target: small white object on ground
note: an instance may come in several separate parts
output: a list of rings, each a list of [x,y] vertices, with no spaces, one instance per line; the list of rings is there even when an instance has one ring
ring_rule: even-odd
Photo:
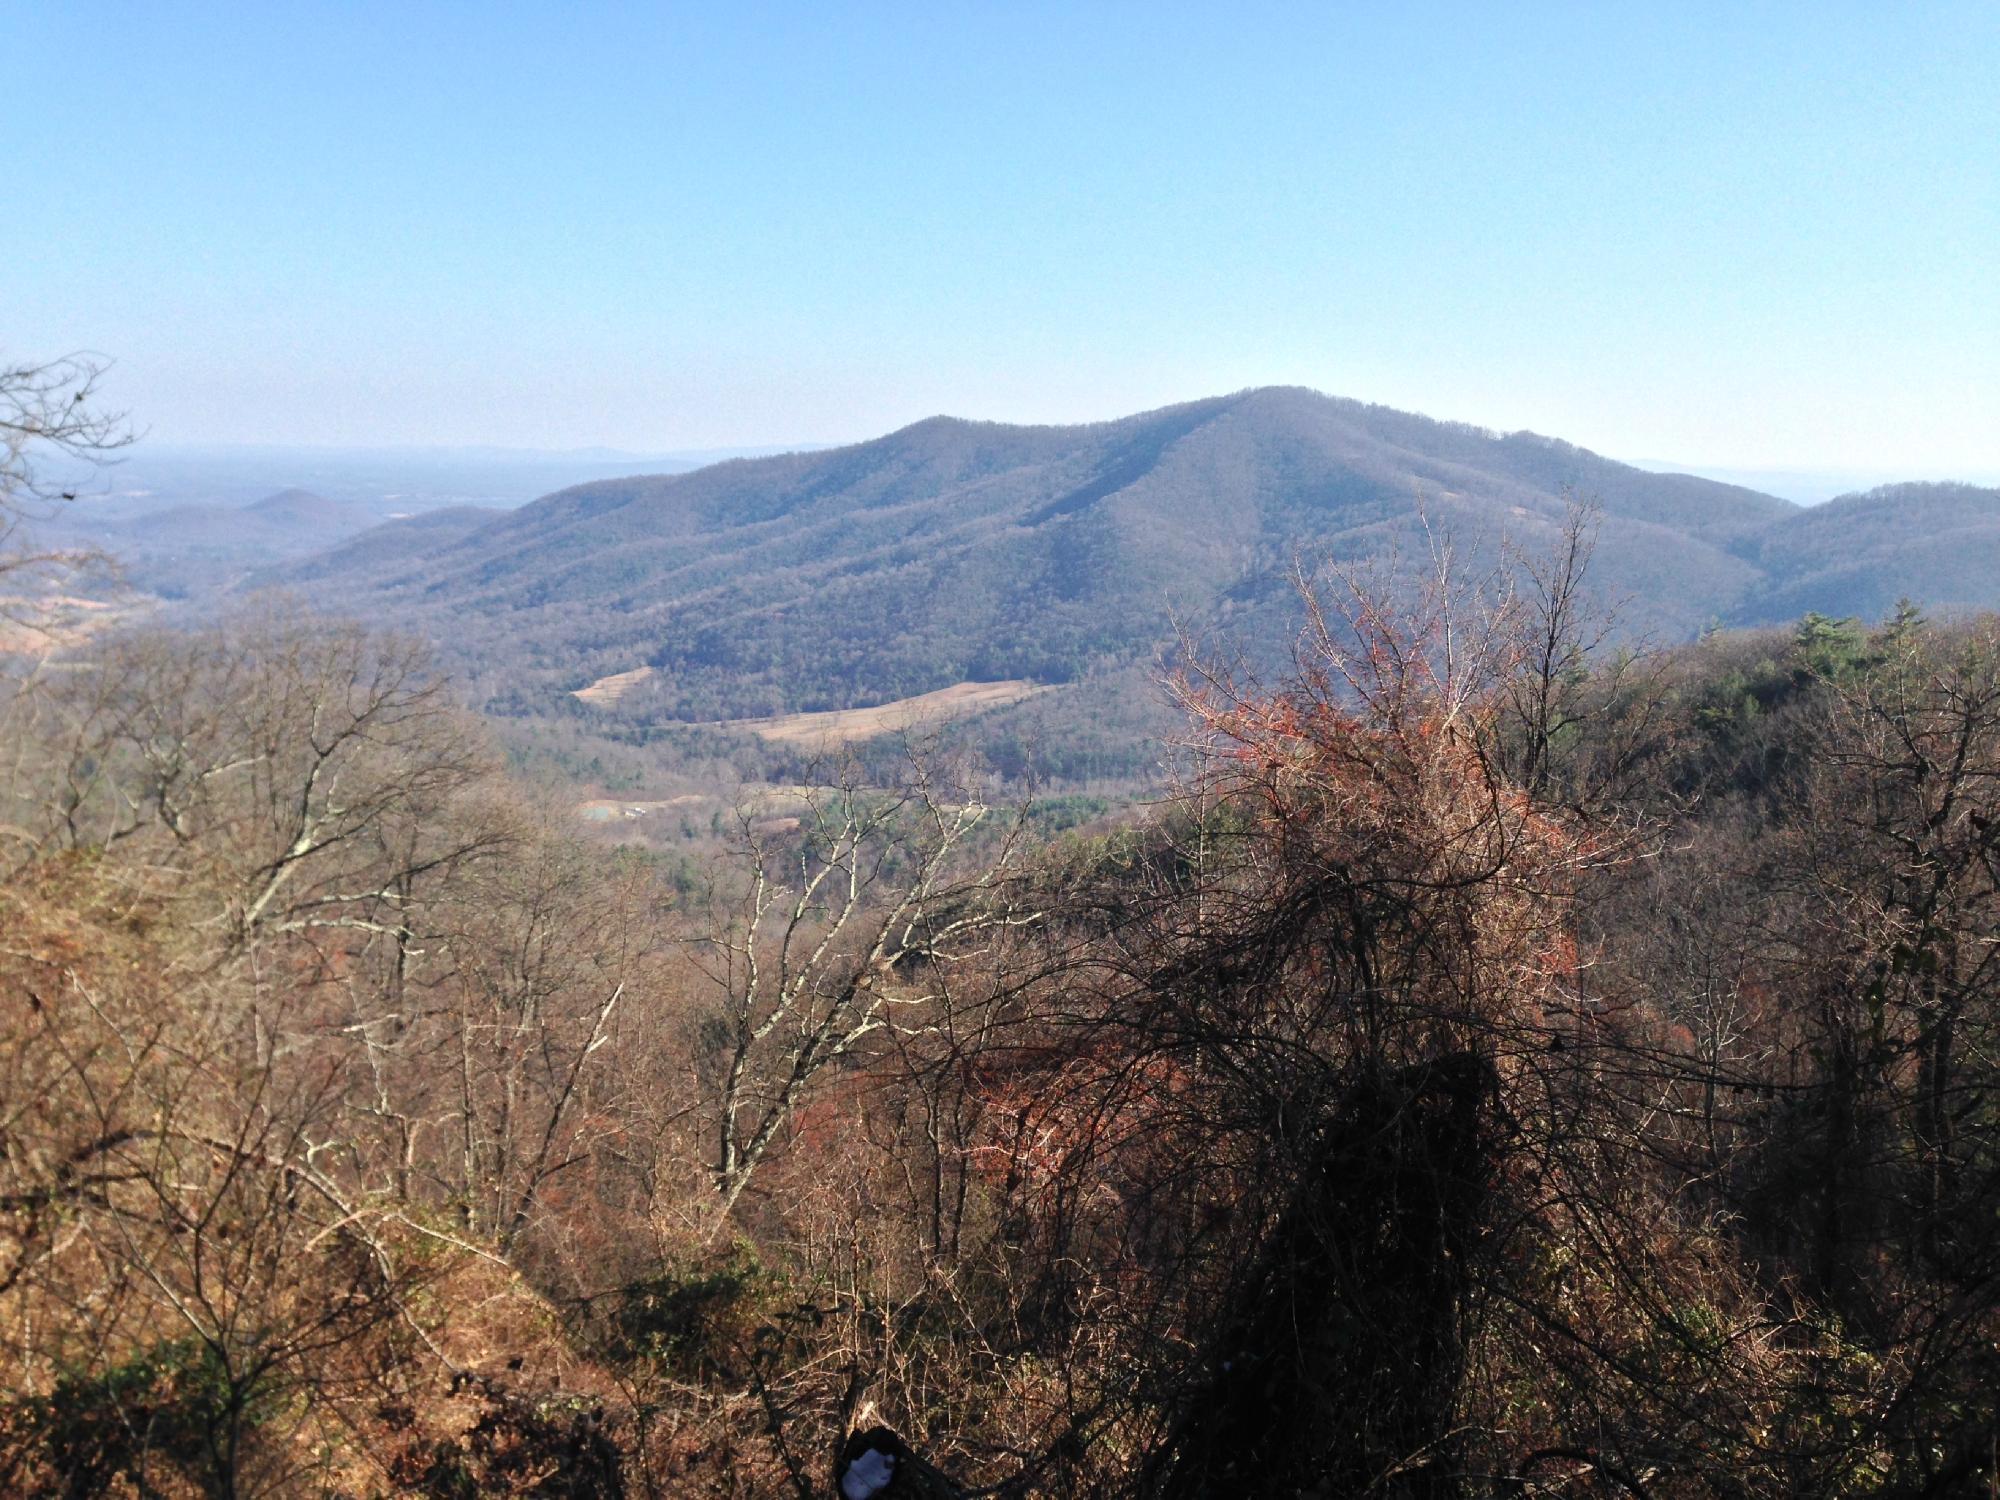
[[[841,1491],[848,1500],[867,1500],[888,1485],[893,1477],[895,1458],[893,1454],[872,1448],[865,1450],[850,1464],[841,1480]]]

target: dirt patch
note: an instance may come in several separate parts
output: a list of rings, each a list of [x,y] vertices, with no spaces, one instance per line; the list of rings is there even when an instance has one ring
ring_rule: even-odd
[[[573,696],[586,703],[599,707],[608,707],[616,704],[634,689],[658,675],[653,667],[646,666],[603,677],[581,689],[573,691]]]
[[[884,733],[962,717],[1019,702],[1048,689],[1023,679],[982,683],[970,682],[868,708],[792,714],[772,717],[725,721],[720,727],[753,733],[769,741],[845,743],[867,739]]]
[[[0,596],[0,655],[41,656],[74,647],[123,620],[138,606],[129,602],[116,603],[64,595],[50,595],[35,597]]]
[[[656,816],[672,809],[683,808],[710,800],[698,794],[685,794],[662,800],[593,799],[577,804],[578,816],[592,822],[627,821]]]

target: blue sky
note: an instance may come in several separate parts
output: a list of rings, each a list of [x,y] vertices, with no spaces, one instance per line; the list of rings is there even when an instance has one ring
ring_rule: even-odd
[[[160,440],[686,448],[864,437],[939,411],[1009,420],[1086,420],[1261,383],[1297,383],[1448,417],[1554,433],[1622,457],[1925,474],[2000,471],[2000,4],[963,5],[23,4],[0,0],[11,145],[0,231],[0,357],[94,348],[118,358],[112,392]]]

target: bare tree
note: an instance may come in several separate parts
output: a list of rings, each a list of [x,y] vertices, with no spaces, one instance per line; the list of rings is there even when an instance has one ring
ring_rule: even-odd
[[[100,356],[78,353],[40,364],[0,364],[0,509],[16,511],[33,503],[77,498],[73,484],[49,482],[43,468],[51,452],[76,461],[93,462],[133,441],[124,414],[102,410],[98,403],[99,385],[109,366]]]
[[[81,552],[39,546],[23,536],[24,523],[48,518],[60,504],[77,497],[79,475],[134,440],[123,414],[101,409],[99,386],[109,364],[95,355],[75,354],[41,364],[0,364],[0,579],[13,575],[17,583],[43,570],[75,565],[86,558]],[[46,631],[51,621],[17,603],[10,606],[12,614]]]
[[[39,740],[40,760],[14,788],[18,822],[38,849],[106,847],[134,838],[153,840],[162,861],[224,860],[237,880],[229,919],[242,940],[334,928],[393,931],[407,881],[469,857],[497,836],[444,816],[452,801],[493,776],[485,738],[456,704],[420,646],[353,625],[292,617],[267,608],[196,631],[132,631],[104,643],[90,669],[48,684],[18,732]]]
[[[8,935],[0,975],[6,998],[0,1052],[16,1085],[0,1114],[0,1301],[20,1338],[11,1355],[16,1394],[0,1451],[0,1483],[15,1492],[89,1494],[132,1483],[140,1493],[181,1493],[180,1483],[225,1496],[294,1492],[372,1388],[382,1337],[400,1327],[418,1337],[407,1295],[422,1280],[392,1247],[377,1207],[342,1181],[330,1137],[337,1125],[340,1082],[296,1048],[266,1045],[269,1035],[293,1036],[309,996],[204,962],[199,937],[175,925],[160,893],[140,895],[76,861],[60,888],[9,888],[0,898]]]
[[[1509,780],[1542,803],[1560,803],[1578,814],[1600,815],[1631,790],[1634,779],[1658,750],[1670,724],[1662,661],[1636,643],[1622,639],[1619,603],[1604,599],[1590,584],[1589,571],[1604,513],[1596,503],[1571,497],[1553,541],[1545,549],[1512,548],[1501,618],[1513,644],[1504,692],[1505,710],[1494,719],[1491,752]]]
[[[972,787],[954,784],[914,757],[911,778],[899,788],[871,789],[851,767],[833,785],[805,790],[794,817],[740,816],[744,887],[712,903],[706,928],[690,941],[719,996],[721,1069],[715,1095],[713,1177],[724,1214],[736,1203],[777,1139],[821,1077],[872,1035],[891,1027],[922,1025],[925,1012],[951,996],[954,979],[1009,933],[1039,920],[1017,877],[1024,823],[997,817]]]

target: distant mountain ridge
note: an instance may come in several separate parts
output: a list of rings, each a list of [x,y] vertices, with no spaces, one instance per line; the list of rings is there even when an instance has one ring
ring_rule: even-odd
[[[247,504],[191,503],[108,517],[85,508],[61,513],[49,527],[49,539],[63,545],[100,549],[117,558],[129,583],[169,598],[208,596],[241,580],[248,571],[316,553],[377,526],[383,520],[379,511],[356,501],[333,499],[292,486]]]
[[[1151,659],[1175,618],[1198,633],[1270,646],[1291,639],[1290,567],[1300,553],[1361,563],[1422,556],[1424,516],[1476,558],[1495,559],[1503,543],[1532,550],[1552,537],[1572,494],[1604,509],[1593,578],[1639,632],[1685,638],[1715,619],[1750,622],[1875,597],[1901,576],[1883,516],[1917,503],[1966,519],[1965,535],[1988,547],[1980,499],[1878,492],[1811,511],[1744,487],[1633,468],[1556,439],[1491,431],[1292,388],[1261,388],[1085,426],[1025,427],[938,417],[850,447],[725,462],[687,474],[607,479],[567,489],[490,519],[462,512],[430,529],[367,533],[340,550],[256,576],[424,632],[480,679],[498,707],[548,707],[594,679],[648,665],[657,671],[618,711],[668,721],[864,706],[971,680],[1071,681],[1088,671]],[[1841,560],[1856,538],[1873,563],[1857,575]]]
[[[288,550],[319,547],[340,536],[359,532],[379,523],[380,517],[367,507],[353,502],[332,500],[302,488],[285,488],[247,506],[191,505],[155,512],[126,522],[121,529],[128,534],[191,547],[263,545]]]
[[[2000,606],[2000,490],[1966,484],[1923,482],[1881,486],[1865,492],[1841,496],[1787,518],[1760,538],[1755,558],[1770,580],[1742,618],[1763,621],[1794,618],[1808,610],[1876,619],[1892,609],[1900,598],[1909,598],[1932,610],[1971,610]]]

